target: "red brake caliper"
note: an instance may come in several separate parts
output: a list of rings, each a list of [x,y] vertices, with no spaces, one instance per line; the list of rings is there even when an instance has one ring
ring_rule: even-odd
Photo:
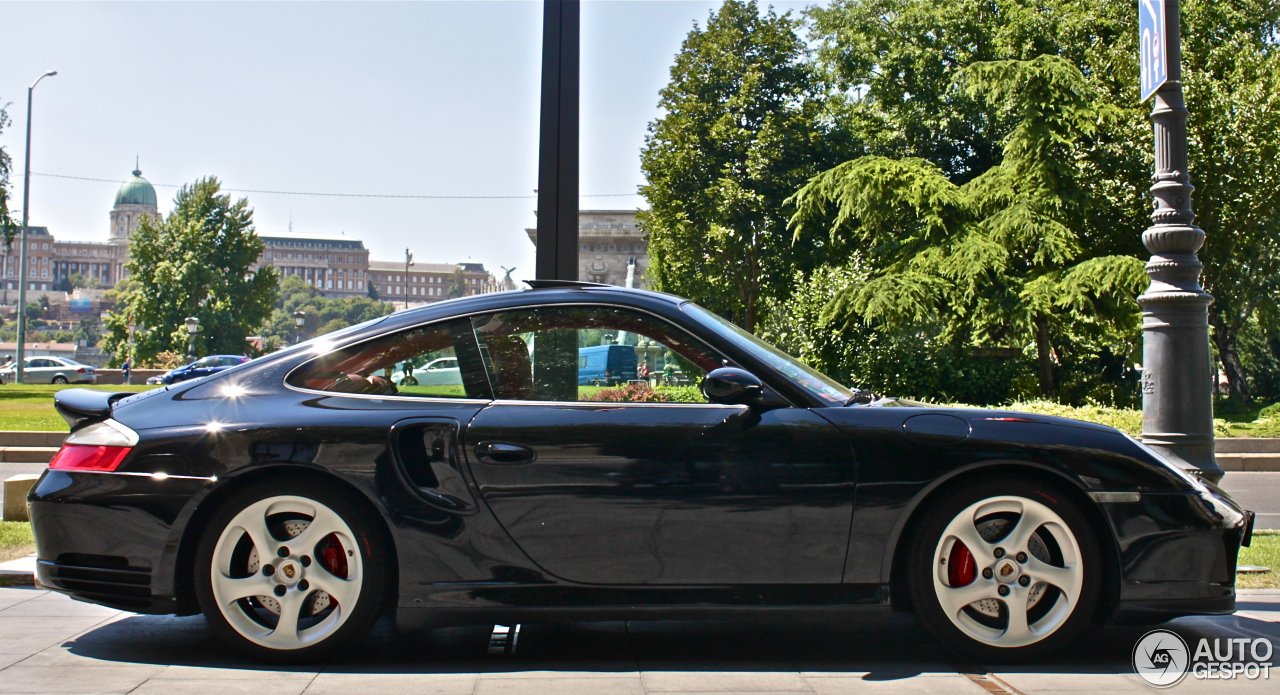
[[[346,579],[348,575],[348,569],[346,557],[341,544],[332,533],[322,541],[321,561],[325,569],[335,576],[341,578]]]
[[[961,541],[957,540],[952,546],[948,560],[948,582],[951,587],[961,587],[969,585],[976,579],[976,570],[974,557],[969,550]]]

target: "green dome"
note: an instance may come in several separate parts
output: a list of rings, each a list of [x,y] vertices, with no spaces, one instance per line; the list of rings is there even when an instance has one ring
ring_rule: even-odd
[[[118,191],[115,201],[115,206],[126,205],[142,205],[156,207],[157,203],[156,193],[152,185],[145,179],[141,177],[141,171],[135,169],[132,173],[132,178],[124,182]]]

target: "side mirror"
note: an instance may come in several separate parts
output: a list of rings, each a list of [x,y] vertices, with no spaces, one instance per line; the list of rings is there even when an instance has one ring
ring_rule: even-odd
[[[764,385],[760,379],[746,370],[730,367],[723,367],[714,370],[707,375],[702,384],[702,392],[709,402],[725,405],[735,405],[750,404],[760,399],[763,393]]]

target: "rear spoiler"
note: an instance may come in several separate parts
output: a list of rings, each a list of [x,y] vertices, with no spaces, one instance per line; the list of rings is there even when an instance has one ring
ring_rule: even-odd
[[[75,388],[58,391],[54,397],[55,408],[68,424],[73,431],[82,425],[104,420],[110,417],[112,405],[115,401],[133,394],[129,392],[111,392],[93,389]]]

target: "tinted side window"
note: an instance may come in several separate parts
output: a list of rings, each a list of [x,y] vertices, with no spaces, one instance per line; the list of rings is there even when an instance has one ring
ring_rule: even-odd
[[[286,382],[296,387],[332,392],[423,397],[489,399],[489,384],[467,320],[459,320],[405,330],[332,351],[313,360],[290,374]],[[446,363],[438,362],[432,370],[426,366],[442,358],[458,358],[445,370]]]
[[[721,357],[673,325],[644,313],[620,307],[540,307],[474,317],[476,339],[489,372],[496,398],[511,400],[616,402],[705,402],[698,387],[706,373],[721,365]]]

